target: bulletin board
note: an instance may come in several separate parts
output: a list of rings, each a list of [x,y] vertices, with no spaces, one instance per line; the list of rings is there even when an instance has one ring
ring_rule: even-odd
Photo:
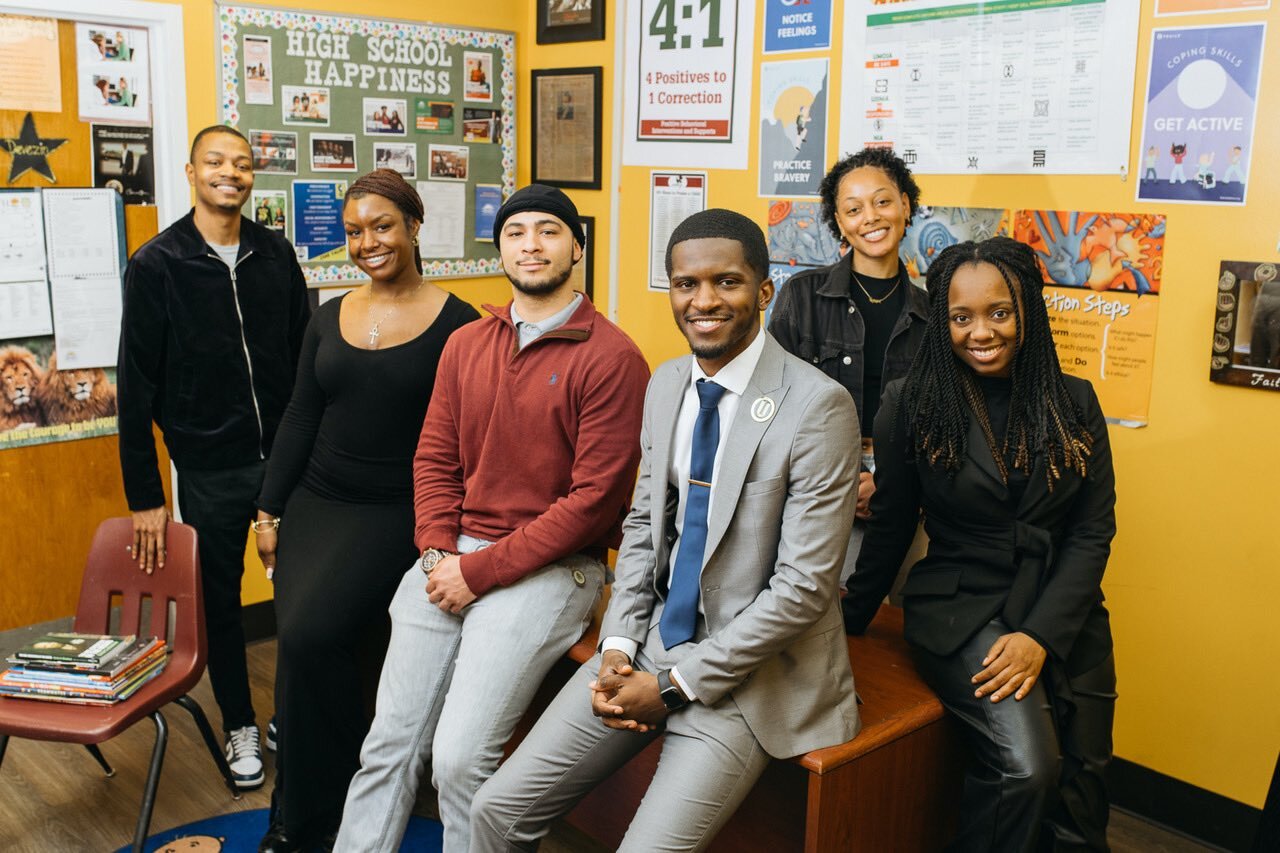
[[[440,278],[501,274],[500,259],[485,228],[485,204],[495,184],[508,196],[515,186],[515,35],[511,32],[220,3],[217,10],[221,119],[249,137],[255,156],[255,184],[249,216],[290,238],[311,287],[366,279],[347,256],[340,205],[349,182],[379,166],[397,169],[418,189],[430,214],[419,236],[425,276]]]

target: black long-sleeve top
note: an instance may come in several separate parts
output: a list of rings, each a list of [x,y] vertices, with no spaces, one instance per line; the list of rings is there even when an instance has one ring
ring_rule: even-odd
[[[901,382],[889,385],[875,424],[876,484],[867,531],[843,606],[847,630],[854,634],[864,631],[893,582],[908,549],[923,509],[925,530],[930,540],[927,556],[912,567],[903,588],[907,640],[938,655],[949,655],[998,614],[1013,629],[1029,633],[1072,673],[1082,671],[1110,653],[1111,642],[1105,621],[1088,618],[1103,599],[1100,585],[1115,531],[1115,483],[1106,423],[1092,387],[1087,381],[1064,376],[1068,392],[1082,411],[1094,441],[1085,476],[1066,470],[1049,491],[1043,456],[1037,454],[1029,477],[1012,474],[1009,486],[1002,482],[985,437],[971,414],[966,459],[953,477],[912,454],[905,426],[895,417]],[[997,436],[1003,433],[1009,405],[998,382],[981,384]]]
[[[266,512],[279,516],[294,488],[300,484],[322,497],[357,503],[411,502],[412,498],[412,462],[444,344],[454,330],[480,317],[477,310],[451,294],[434,322],[416,338],[398,345],[369,351],[352,345],[342,337],[339,322],[340,298],[329,301],[317,310],[304,335],[294,390],[276,436],[275,444],[258,504]]]

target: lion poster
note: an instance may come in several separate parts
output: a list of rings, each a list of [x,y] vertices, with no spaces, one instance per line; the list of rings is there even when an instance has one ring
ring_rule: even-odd
[[[33,338],[0,341],[0,449],[114,434],[117,430],[115,368],[98,368],[59,370],[52,335]]]

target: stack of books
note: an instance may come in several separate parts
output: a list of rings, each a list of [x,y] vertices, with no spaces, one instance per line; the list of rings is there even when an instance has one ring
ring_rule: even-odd
[[[43,635],[8,658],[11,667],[0,673],[0,696],[81,704],[107,705],[124,700],[162,671],[167,660],[167,644],[153,637],[141,638],[134,635],[99,635],[64,632]]]

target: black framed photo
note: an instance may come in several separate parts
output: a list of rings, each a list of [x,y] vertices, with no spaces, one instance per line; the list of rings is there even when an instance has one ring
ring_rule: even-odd
[[[595,67],[532,70],[532,181],[562,188],[600,189],[602,165],[602,67]]]
[[[605,16],[605,0],[537,0],[537,16],[536,43],[541,44],[604,40]]]
[[[1221,261],[1217,288],[1213,340],[1210,362],[1210,380],[1214,382],[1280,392],[1280,271],[1274,262]]]
[[[573,284],[573,289],[584,293],[594,304],[594,264],[596,231],[595,226],[595,217],[591,216],[579,215],[586,240],[582,259],[573,268],[570,278]]]

